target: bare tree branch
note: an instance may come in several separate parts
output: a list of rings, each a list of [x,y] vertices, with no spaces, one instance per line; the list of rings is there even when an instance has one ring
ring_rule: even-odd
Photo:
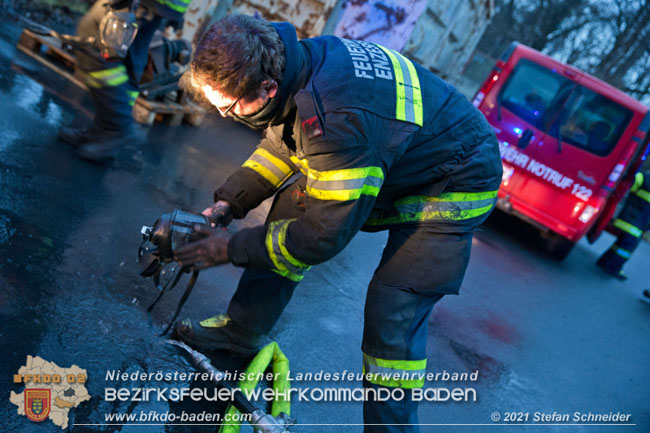
[[[650,0],[506,0],[498,3],[497,10],[479,45],[479,49],[496,58],[512,41],[516,40],[584,69],[615,86],[641,99],[646,98],[650,100],[650,27]]]

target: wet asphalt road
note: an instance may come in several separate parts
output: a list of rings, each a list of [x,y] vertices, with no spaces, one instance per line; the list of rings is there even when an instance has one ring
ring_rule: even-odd
[[[56,432],[60,429],[48,421],[36,425],[18,414],[8,399],[9,390],[22,391],[11,379],[28,355],[39,356],[65,367],[74,364],[88,370],[91,400],[70,411],[70,431],[172,432],[213,431],[215,427],[106,425],[79,425],[104,423],[104,414],[118,412],[223,410],[207,403],[104,402],[105,371],[193,371],[189,364],[150,329],[144,310],[157,294],[151,283],[140,278],[135,260],[142,225],[177,207],[198,211],[210,204],[212,191],[254,148],[258,134],[213,116],[201,128],[155,126],[148,131],[148,143],[132,157],[125,152],[113,166],[101,167],[78,160],[72,149],[56,140],[58,126],[88,121],[91,112],[89,99],[82,91],[14,49],[20,30],[7,22],[0,29],[0,323],[0,378],[5,398],[0,399],[0,432]],[[423,432],[645,432],[650,431],[650,307],[636,300],[642,289],[650,286],[647,275],[650,246],[643,244],[626,267],[631,280],[623,283],[607,278],[592,264],[614,239],[606,234],[593,246],[582,241],[566,261],[559,263],[546,256],[533,241],[534,233],[517,221],[496,215],[475,238],[472,258],[460,296],[442,299],[429,321],[428,372],[479,372],[479,380],[471,383],[429,382],[426,387],[474,387],[478,398],[476,402],[422,402],[420,418]],[[309,271],[272,335],[289,358],[292,372],[360,371],[364,293],[386,239],[384,234],[359,234],[340,256]],[[340,424],[327,426],[295,426],[295,432],[362,432],[361,403],[293,401],[292,414],[302,424]],[[631,413],[630,426],[521,426],[493,425],[492,415],[512,411],[533,412]],[[242,271],[229,265],[204,272],[182,314],[203,318],[224,310]],[[170,319],[180,292],[179,287],[156,308],[153,317],[157,330]],[[222,369],[242,368],[240,361],[219,353],[213,360]],[[263,206],[233,228],[260,223],[268,206]],[[150,381],[124,384],[128,387],[184,385]],[[360,383],[330,382],[325,385],[357,387]],[[318,386],[302,381],[297,387]]]

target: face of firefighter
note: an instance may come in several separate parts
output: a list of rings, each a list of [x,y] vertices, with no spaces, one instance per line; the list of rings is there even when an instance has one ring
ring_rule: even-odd
[[[229,115],[244,116],[250,116],[258,112],[267,104],[269,100],[277,95],[278,83],[274,80],[270,79],[262,82],[258,90],[256,98],[252,99],[245,98],[240,95],[239,97],[234,97],[222,92],[218,89],[206,84],[201,87],[204,94],[210,102],[219,112],[224,117]]]

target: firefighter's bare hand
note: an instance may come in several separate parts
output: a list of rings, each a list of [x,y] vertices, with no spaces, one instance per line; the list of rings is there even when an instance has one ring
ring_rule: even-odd
[[[223,264],[228,263],[227,250],[229,240],[231,236],[229,232],[223,228],[210,228],[203,225],[195,225],[194,230],[198,233],[206,237],[178,248],[174,252],[174,260],[178,262],[181,266],[188,266],[198,270]]]
[[[224,200],[219,200],[211,206],[202,211],[202,215],[206,216],[211,223],[212,227],[215,227],[220,225],[224,227],[228,226],[233,219],[233,215],[230,203]]]

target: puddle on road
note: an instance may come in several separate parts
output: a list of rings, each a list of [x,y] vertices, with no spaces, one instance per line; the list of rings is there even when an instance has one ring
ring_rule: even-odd
[[[60,126],[64,110],[52,97],[44,88],[41,84],[35,81],[31,78],[22,74],[17,74],[12,71],[0,80],[0,89],[4,95],[11,99],[13,104],[30,112],[36,113],[48,123],[55,126]]]
[[[105,423],[104,414],[119,413],[154,413],[163,414],[170,410],[176,413],[224,412],[225,408],[209,402],[197,403],[190,401],[171,403],[157,400],[154,393],[150,401],[137,402],[125,401],[107,401],[104,394],[108,388],[157,388],[190,386],[189,382],[155,379],[111,380],[107,372],[117,371],[129,374],[191,372],[195,371],[177,349],[164,343],[166,338],[156,336],[160,328],[151,329],[141,306],[123,303],[112,291],[111,284],[100,276],[92,280],[57,281],[55,277],[48,281],[45,277],[54,267],[35,279],[14,278],[12,285],[18,301],[2,307],[3,313],[2,338],[11,333],[12,351],[4,354],[0,363],[2,371],[14,372],[25,363],[26,355],[39,356],[64,368],[74,365],[86,370],[89,378],[85,385],[92,398],[69,413],[70,423],[87,424]],[[0,406],[0,417],[6,427],[4,431],[27,432],[32,426],[24,422],[24,418],[15,416],[16,407],[4,400]],[[109,432],[132,431],[133,427],[117,426],[73,426],[73,432],[105,431]],[[147,431],[180,433],[188,430],[183,426],[148,427]],[[56,432],[61,430],[48,421],[39,426],[43,432]],[[192,383],[191,387],[213,387],[208,383]],[[11,385],[11,389],[19,393],[24,388],[20,385]]]

